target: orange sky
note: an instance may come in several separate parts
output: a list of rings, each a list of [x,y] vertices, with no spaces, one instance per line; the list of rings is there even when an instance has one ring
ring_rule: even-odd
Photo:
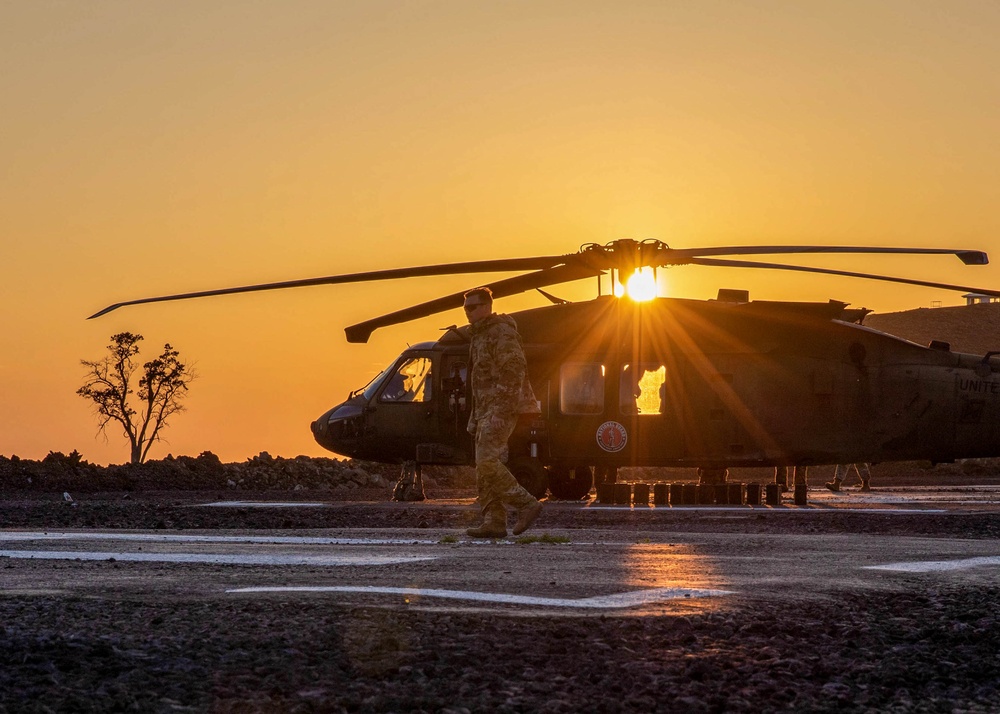
[[[127,461],[126,442],[115,432],[102,441],[87,403],[74,394],[84,375],[78,360],[100,358],[112,332],[144,333],[146,358],[168,341],[198,367],[186,414],[179,415],[150,455],[214,453],[237,462],[265,450],[275,455],[325,454],[311,439],[309,422],[383,367],[408,343],[435,338],[439,327],[464,320],[460,311],[377,332],[368,345],[346,344],[343,326],[484,281],[483,277],[410,280],[380,285],[327,287],[129,308],[92,322],[86,316],[112,302],[153,295],[426,263],[573,252],[583,243],[655,237],[677,247],[765,243],[963,247],[992,251],[1000,262],[1000,133],[1000,5],[994,2],[569,2],[89,1],[24,0],[0,4],[0,122],[3,273],[0,292],[0,454],[36,458],[77,449],[91,462]],[[882,311],[961,302],[957,294],[839,278],[679,267],[663,273],[672,294],[707,299],[720,287],[743,287],[762,299],[837,299]],[[812,264],[992,287],[1000,286],[996,267],[967,268],[954,258],[812,259]],[[594,293],[590,281],[553,290],[583,300]],[[531,295],[498,302],[501,312],[543,303]]]

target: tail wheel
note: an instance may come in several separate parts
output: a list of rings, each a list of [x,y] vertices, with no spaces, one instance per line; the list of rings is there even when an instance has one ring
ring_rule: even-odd
[[[569,465],[561,464],[550,467],[549,476],[549,486],[553,497],[562,500],[581,500],[589,494],[593,483],[593,470],[587,465]]]
[[[546,493],[549,487],[549,475],[538,459],[525,456],[511,458],[507,466],[520,485],[536,498],[542,498]]]

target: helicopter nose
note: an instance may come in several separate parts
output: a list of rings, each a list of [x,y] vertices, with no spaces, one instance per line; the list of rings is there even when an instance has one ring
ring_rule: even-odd
[[[361,444],[363,411],[363,405],[346,403],[334,407],[312,422],[311,427],[314,438],[320,446],[335,453],[348,456],[354,456]]]
[[[311,431],[316,442],[325,449],[336,452],[336,440],[332,438],[333,436],[330,426],[330,420],[331,410],[320,417],[311,423]]]
[[[327,421],[321,418],[311,422],[310,428],[316,441],[322,445],[323,445],[326,438],[327,425]]]

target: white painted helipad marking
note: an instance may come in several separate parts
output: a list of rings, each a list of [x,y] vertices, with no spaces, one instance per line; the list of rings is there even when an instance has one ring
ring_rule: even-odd
[[[392,539],[347,538],[292,536],[219,536],[197,535],[98,532],[0,532],[0,542],[6,541],[89,540],[196,543],[246,543],[324,545],[426,545],[440,543],[436,540],[424,540],[400,538]]]
[[[955,505],[994,504],[1000,503],[1000,487],[993,485],[935,486],[917,486],[882,488],[876,488],[869,492],[862,492],[855,488],[849,488],[833,494],[820,489],[810,493],[810,497],[826,502],[834,502],[845,499],[861,503],[877,505],[892,504],[947,503]]]
[[[302,507],[326,507],[331,504],[320,502],[257,502],[235,501],[222,501],[195,505],[203,507],[238,507],[242,508],[263,507],[287,508]]]
[[[21,559],[111,561],[220,564],[233,565],[285,565],[340,566],[391,565],[436,559],[432,556],[384,556],[342,555],[320,556],[284,554],[224,554],[202,553],[134,553],[79,551],[34,551],[0,550],[0,557]]]
[[[950,561],[931,561],[903,562],[869,566],[863,566],[864,569],[883,570],[889,571],[917,573],[953,571],[979,567],[1000,566],[1000,556],[986,556]]]
[[[0,531],[0,542],[19,542],[65,540],[82,540],[169,543],[235,543],[313,545],[368,546],[395,545],[429,545],[498,546],[522,546],[514,539],[464,539],[444,542],[440,539],[315,537],[301,536],[221,536],[148,533],[92,532],[50,532]],[[602,541],[600,545],[634,545],[631,541],[614,542]],[[548,543],[544,547],[567,546],[571,543]],[[592,546],[598,544],[591,542],[577,542],[574,546]]]
[[[389,594],[413,597],[427,597],[504,604],[593,609],[609,609],[633,607],[682,598],[712,597],[732,594],[731,591],[675,588],[658,588],[577,599],[540,597],[495,593],[433,589],[364,586],[328,586],[274,587],[269,586],[231,589],[227,593],[302,593],[311,592]]]
[[[805,506],[797,506],[790,502],[784,502],[777,506],[755,505],[706,506],[680,505],[672,506],[668,505],[650,506],[604,505],[584,507],[588,511],[635,511],[655,513],[660,512],[678,513],[715,511],[732,515],[758,515],[763,512],[768,514],[775,513],[801,514],[805,513],[824,514],[839,513],[898,514],[934,514],[947,513],[946,509],[904,508],[864,508],[832,507],[828,503],[816,504],[811,502]]]
[[[949,512],[945,509],[915,508],[885,508],[881,507],[873,508],[843,508],[835,507],[833,508],[824,508],[822,512],[827,513],[857,513],[881,515],[893,515],[897,514],[908,515],[946,514]]]

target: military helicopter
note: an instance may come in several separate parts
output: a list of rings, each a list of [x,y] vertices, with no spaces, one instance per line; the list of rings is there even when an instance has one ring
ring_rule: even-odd
[[[713,475],[738,466],[789,466],[909,460],[951,461],[957,458],[1000,456],[1000,366],[993,359],[1000,351],[977,355],[955,353],[942,341],[923,346],[862,326],[866,309],[848,309],[848,303],[750,301],[747,291],[722,289],[715,300],[660,298],[640,302],[601,293],[601,276],[610,274],[612,285],[642,269],[692,264],[820,273],[1000,296],[1000,291],[856,272],[716,257],[785,254],[891,254],[954,255],[967,265],[986,265],[989,257],[982,251],[923,248],[815,246],[741,246],[677,249],[658,241],[619,240],[602,245],[586,244],[577,253],[399,268],[139,299],[110,305],[91,318],[128,305],[264,290],[482,272],[531,271],[488,283],[496,299],[536,289],[553,304],[512,313],[524,341],[530,381],[539,400],[540,415],[526,415],[510,439],[510,469],[533,495],[579,500],[590,491],[594,478],[611,480],[621,466],[693,467]],[[378,462],[463,465],[473,462],[473,442],[465,427],[471,405],[468,326],[450,326],[439,339],[410,346],[372,380],[311,423],[316,442],[336,454]],[[464,293],[456,293],[346,327],[348,342],[366,342],[374,330],[461,307]],[[570,304],[551,295],[542,288],[596,276],[598,297]]]

